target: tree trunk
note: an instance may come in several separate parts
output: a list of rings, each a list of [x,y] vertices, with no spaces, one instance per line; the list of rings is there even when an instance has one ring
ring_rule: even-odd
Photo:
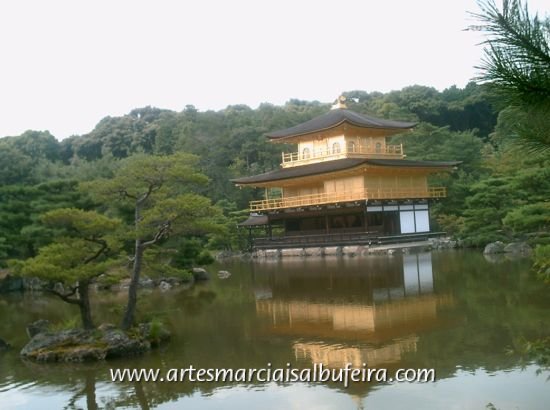
[[[79,296],[79,301],[78,306],[79,306],[82,323],[84,329],[94,329],[95,327],[92,318],[90,302],[89,295],[89,280],[84,280],[79,282],[79,286],[78,290]]]
[[[142,200],[136,200],[134,215],[134,222],[136,239],[135,240],[134,257],[133,266],[128,293],[128,300],[121,326],[123,330],[127,330],[133,326],[135,313],[137,302],[137,292],[142,263],[143,251],[142,241],[138,234],[141,217],[141,210]]]
[[[143,249],[140,239],[136,239],[135,246],[135,251],[133,267],[131,276],[131,280],[129,285],[127,306],[125,312],[121,327],[126,330],[132,327],[134,323],[134,318],[137,302],[137,292],[142,263]]]

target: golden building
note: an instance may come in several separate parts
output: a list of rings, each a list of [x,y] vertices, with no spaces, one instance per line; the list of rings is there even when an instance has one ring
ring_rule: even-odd
[[[270,227],[278,225],[284,229],[284,237],[279,239],[280,244],[308,244],[312,245],[358,243],[377,239],[430,232],[429,211],[429,199],[446,197],[445,188],[429,186],[428,175],[449,170],[460,163],[456,161],[419,161],[406,159],[402,145],[389,145],[388,137],[412,129],[416,123],[380,119],[357,113],[347,109],[341,96],[331,111],[296,126],[266,134],[273,143],[294,144],[296,152],[282,153],[282,163],[279,169],[262,174],[232,180],[237,186],[260,187],[265,189],[265,199],[250,202],[251,217],[244,225],[264,224]],[[279,244],[271,240],[271,245]]]

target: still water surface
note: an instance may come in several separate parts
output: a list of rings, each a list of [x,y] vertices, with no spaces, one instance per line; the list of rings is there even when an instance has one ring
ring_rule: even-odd
[[[529,272],[529,262],[524,260],[487,261],[479,253],[446,251],[419,254],[346,258],[298,259],[256,262],[234,261],[216,265],[211,270],[226,269],[233,273],[229,279],[223,280],[217,278],[188,290],[176,288],[166,292],[143,291],[140,306],[140,315],[161,318],[173,330],[172,342],[141,358],[115,360],[106,363],[42,365],[20,361],[18,351],[26,342],[25,325],[40,317],[59,322],[77,316],[74,308],[45,295],[0,295],[0,336],[16,347],[0,355],[0,409],[112,409],[116,408],[269,409],[485,409],[491,402],[497,409],[548,409],[550,401],[550,372],[538,373],[536,364],[522,362],[518,356],[506,352],[522,340],[531,340],[550,335],[550,290],[535,280]],[[347,388],[337,383],[240,384],[236,383],[111,383],[109,368],[183,368],[191,364],[197,368],[263,368],[269,363],[284,368],[288,362],[295,368],[306,368],[321,362],[332,368],[341,368],[347,363],[394,370],[400,368],[435,368],[436,383],[355,383]],[[119,317],[125,294],[99,293],[94,308],[96,316],[113,321]]]

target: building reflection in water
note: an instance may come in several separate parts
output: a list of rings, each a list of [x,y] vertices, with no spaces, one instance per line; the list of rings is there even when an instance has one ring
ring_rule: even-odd
[[[438,310],[453,303],[450,295],[439,295],[434,292],[431,252],[393,257],[375,260],[363,264],[359,261],[353,269],[348,266],[337,272],[338,261],[326,261],[318,266],[317,274],[313,273],[308,261],[287,266],[285,261],[269,275],[268,284],[258,284],[256,291],[256,310],[269,334],[291,336],[292,346],[296,360],[309,360],[313,363],[322,363],[329,367],[340,368],[349,363],[359,367],[366,363],[370,367],[378,367],[401,361],[405,353],[416,351],[420,334],[443,325],[438,318]],[[385,269],[376,270],[377,266]]]

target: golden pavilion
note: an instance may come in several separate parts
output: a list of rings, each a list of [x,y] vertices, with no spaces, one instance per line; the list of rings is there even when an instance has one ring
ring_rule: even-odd
[[[455,161],[422,161],[405,159],[404,146],[388,144],[389,137],[412,129],[416,123],[381,119],[351,111],[345,106],[345,98],[340,97],[330,111],[301,124],[266,134],[273,143],[292,144],[296,147],[294,152],[283,152],[281,168],[266,173],[234,179],[236,186],[265,188],[265,199],[250,202],[251,217],[242,226],[262,225],[268,228],[270,246],[306,246],[357,244],[406,239],[430,234],[429,200],[446,197],[446,188],[428,185],[428,177],[432,174],[450,170],[461,162]],[[271,234],[273,227],[278,227],[283,234],[274,239]]]

